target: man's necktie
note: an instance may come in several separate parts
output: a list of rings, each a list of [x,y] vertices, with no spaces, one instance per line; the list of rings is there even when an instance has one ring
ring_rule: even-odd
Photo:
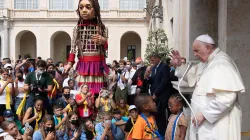
[[[155,68],[155,74],[156,74],[158,66]]]

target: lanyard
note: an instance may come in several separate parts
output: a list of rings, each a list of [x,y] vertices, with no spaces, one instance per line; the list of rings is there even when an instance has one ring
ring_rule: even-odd
[[[92,133],[95,138],[96,134],[95,129],[92,130],[88,129],[88,130],[92,132]]]
[[[36,78],[36,80],[39,81],[41,80],[42,74],[39,74],[39,79],[38,77],[38,74],[36,73],[35,72]]]
[[[149,128],[149,130],[150,128],[152,132],[159,138],[161,139],[159,140],[163,140],[163,139],[158,130],[153,130],[153,128],[151,128],[151,126],[148,121],[146,117],[142,112],[140,115],[146,122]],[[155,124],[157,123],[155,122],[154,122]],[[154,121],[155,121],[155,120],[154,119]]]
[[[177,127],[177,123],[180,117],[183,113],[182,111],[176,118],[174,122],[174,124],[172,130],[172,140],[174,140],[175,136],[175,134]]]
[[[120,78],[121,79],[121,75],[125,76],[127,71],[125,73],[119,74],[118,73],[118,77],[117,81],[119,82]],[[122,82],[123,81],[121,81],[121,82]]]
[[[128,138],[130,136],[134,128],[135,123],[134,122],[133,118],[131,116],[131,122],[133,125],[129,133],[128,134]],[[129,139],[127,138],[127,140],[131,140]]]

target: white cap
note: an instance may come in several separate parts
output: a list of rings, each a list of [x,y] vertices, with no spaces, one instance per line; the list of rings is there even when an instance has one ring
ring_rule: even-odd
[[[4,65],[4,68],[11,67],[12,69],[12,65],[9,63],[8,63]]]
[[[136,109],[136,106],[134,105],[130,105],[128,109],[128,111],[133,110],[131,109]]]
[[[198,36],[195,40],[196,40],[206,43],[211,44],[215,44],[214,40],[211,38],[213,37],[211,37],[207,34],[202,35]]]

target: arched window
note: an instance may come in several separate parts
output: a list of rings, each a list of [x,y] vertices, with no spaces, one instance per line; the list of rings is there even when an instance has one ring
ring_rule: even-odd
[[[146,6],[146,0],[120,0],[119,6],[120,4],[120,10],[143,10]]]
[[[74,1],[72,0],[49,0],[49,9],[52,10],[74,10]]]
[[[14,8],[17,9],[38,9],[39,7],[39,0],[14,0]]]
[[[109,0],[97,0],[99,1],[100,9],[103,10],[108,10],[109,8]]]

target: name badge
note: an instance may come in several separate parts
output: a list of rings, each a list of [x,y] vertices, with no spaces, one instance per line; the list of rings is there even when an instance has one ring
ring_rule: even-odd
[[[86,112],[85,109],[83,115],[85,117],[89,117],[89,113],[87,108]]]

